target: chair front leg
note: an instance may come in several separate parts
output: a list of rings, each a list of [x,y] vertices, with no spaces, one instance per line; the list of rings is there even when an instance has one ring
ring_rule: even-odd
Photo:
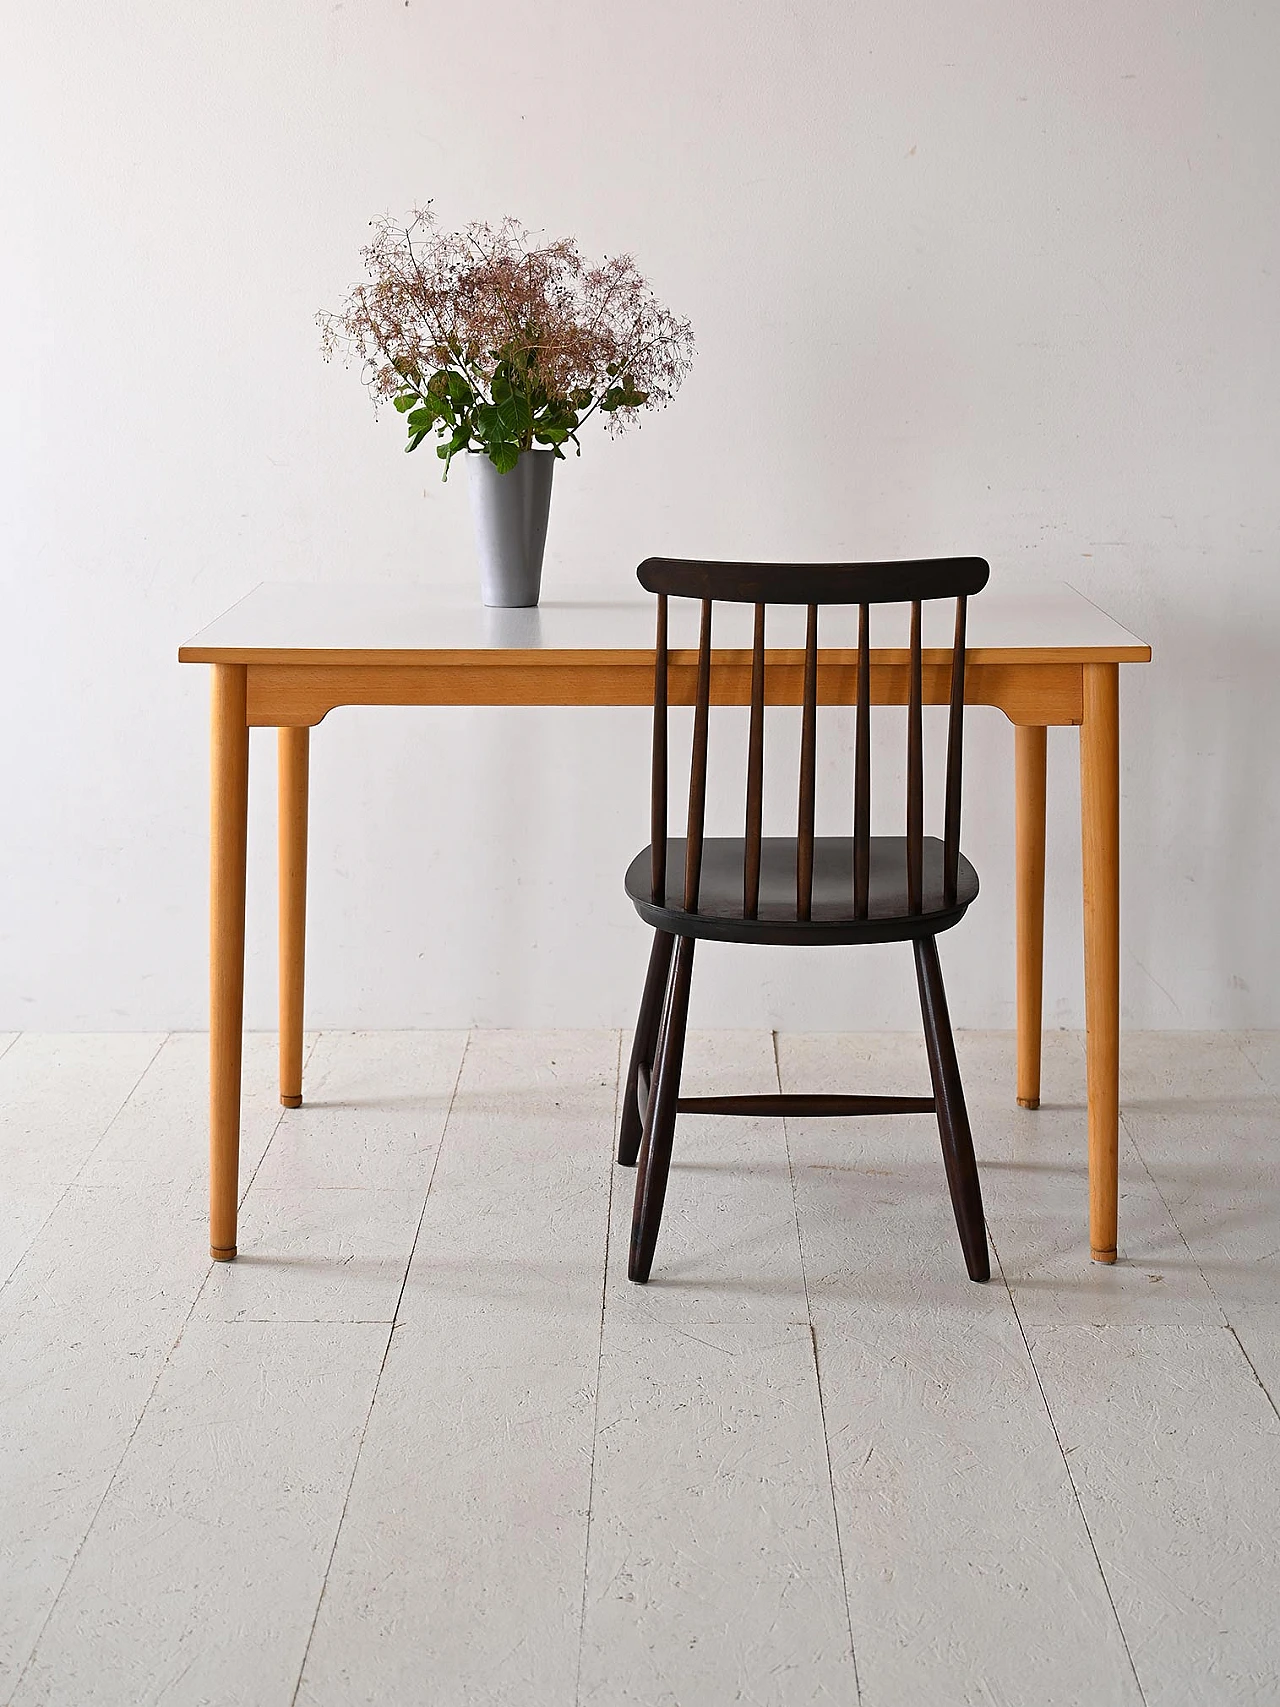
[[[651,1084],[659,1029],[675,941],[669,933],[655,931],[624,1089],[617,1160],[621,1166],[635,1166],[643,1135],[643,1113],[637,1094],[641,1067]]]
[[[628,1272],[630,1280],[641,1284],[649,1279],[663,1208],[673,1141],[686,1032],[694,947],[693,938],[681,937],[676,942],[638,1169]]]
[[[921,1007],[946,1173],[955,1217],[968,1273],[973,1282],[986,1282],[991,1274],[979,1180],[935,938],[915,939],[914,946]]]

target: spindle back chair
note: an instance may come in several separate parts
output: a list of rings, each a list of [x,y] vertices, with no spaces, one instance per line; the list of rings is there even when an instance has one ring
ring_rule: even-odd
[[[952,558],[869,564],[767,565],[648,559],[637,572],[642,586],[657,596],[650,845],[633,860],[626,877],[627,893],[655,934],[628,1073],[618,1158],[624,1166],[639,1162],[629,1275],[647,1281],[659,1230],[677,1112],[817,1114],[936,1112],[959,1235],[971,1279],[990,1277],[980,1190],[936,948],[936,935],[958,922],[978,892],[977,874],[959,850],[967,599],[985,587],[990,569],[981,558]],[[909,939],[913,943],[934,1097],[803,1096],[683,1098],[679,1095],[694,941],[699,939],[818,945]],[[744,831],[742,838],[708,838],[705,833],[711,692],[713,607],[716,602],[754,605]],[[859,607],[852,837],[815,836],[820,608],[826,604]],[[905,838],[871,835],[871,608],[888,603],[909,605]],[[796,837],[763,836],[765,717],[772,667],[765,663],[768,606],[806,606]],[[928,600],[955,599],[942,841],[924,836],[922,607]],[[668,835],[669,601],[693,599],[701,604],[686,831],[680,840]]]

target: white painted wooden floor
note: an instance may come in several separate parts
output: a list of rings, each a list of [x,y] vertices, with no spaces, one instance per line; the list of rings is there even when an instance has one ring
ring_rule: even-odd
[[[986,1289],[965,1280],[930,1116],[856,1122],[683,1119],[654,1282],[641,1290],[624,1279],[632,1176],[610,1165],[623,1037],[604,1033],[324,1034],[310,1041],[306,1107],[282,1114],[274,1097],[274,1037],[248,1040],[240,1261],[215,1267],[205,1257],[205,1039],[196,1036],[0,1037],[0,1694],[7,1703],[432,1707],[802,1707],[806,1704],[1272,1704],[1280,1687],[1280,1038],[1131,1034],[1125,1044],[1120,1265],[1108,1271],[1086,1261],[1082,1045],[1073,1034],[1047,1038],[1044,1108],[1014,1107],[1010,1037],[968,1034],[960,1046],[998,1267]],[[924,1054],[914,1037],[693,1035],[688,1073],[705,1088],[926,1089]]]

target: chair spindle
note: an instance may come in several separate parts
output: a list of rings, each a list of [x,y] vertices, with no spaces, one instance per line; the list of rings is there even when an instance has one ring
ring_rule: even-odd
[[[854,915],[862,920],[868,916],[869,890],[870,824],[871,786],[869,605],[864,603],[859,606],[859,637],[854,805]]]
[[[923,770],[922,701],[921,601],[913,600],[911,606],[907,776],[907,858],[908,906],[911,913],[921,913],[923,897]]]
[[[651,831],[652,899],[656,904],[666,905],[667,806],[668,613],[668,599],[666,593],[657,596],[657,619],[655,651],[654,713],[652,743],[651,792]]]
[[[755,919],[758,915],[762,829],[765,665],[764,645],[765,633],[765,604],[755,604],[746,805],[744,872],[744,917]]]
[[[818,605],[810,604],[807,609],[806,645],[803,684],[803,703],[799,787],[797,844],[797,919],[807,920],[811,917],[812,903],[816,782],[817,673],[818,667]]]
[[[712,600],[702,599],[693,739],[690,774],[684,904],[686,911],[696,912],[698,904],[705,816],[710,686]]]
[[[944,899],[947,906],[955,906],[957,897],[960,842],[962,756],[967,600],[962,595],[957,598],[951,676],[946,776],[944,848]]]

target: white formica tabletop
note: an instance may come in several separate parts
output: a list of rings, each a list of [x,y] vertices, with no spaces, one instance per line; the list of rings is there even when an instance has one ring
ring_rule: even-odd
[[[611,600],[597,593],[551,597],[533,609],[497,610],[482,608],[477,597],[442,596],[426,585],[262,583],[178,650],[183,663],[403,664],[454,663],[501,651],[509,661],[531,665],[580,661],[585,654],[603,654],[619,663],[627,653],[652,655],[656,601],[638,588]],[[1151,649],[1067,583],[1014,589],[993,585],[969,601],[967,653],[972,662],[1147,662]],[[716,649],[751,648],[751,607],[716,604],[712,642]],[[770,650],[804,647],[804,607],[770,606],[767,642]],[[823,647],[856,649],[857,607],[822,606],[819,637]],[[872,610],[872,648],[896,650],[907,646],[907,607],[889,605]],[[953,602],[941,599],[924,606],[924,647],[951,647]],[[670,600],[670,644],[676,648],[697,646],[697,601]]]

